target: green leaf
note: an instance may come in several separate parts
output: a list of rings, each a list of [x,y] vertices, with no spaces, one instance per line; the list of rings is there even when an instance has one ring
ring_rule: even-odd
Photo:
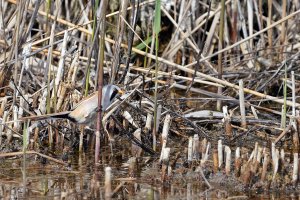
[[[145,48],[146,46],[146,45],[150,44],[151,40],[152,42],[152,37],[148,37],[148,38],[136,46],[134,47],[137,49],[141,50]]]
[[[155,9],[154,30],[154,32],[157,36],[159,32],[160,32],[161,28],[161,2],[160,0],[156,0]]]

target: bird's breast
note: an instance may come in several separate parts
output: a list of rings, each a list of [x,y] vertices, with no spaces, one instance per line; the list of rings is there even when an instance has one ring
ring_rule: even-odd
[[[98,105],[98,96],[96,95],[94,95],[89,98],[83,101],[78,105],[75,108],[69,115],[72,118],[78,123],[82,124],[89,123],[95,118]]]

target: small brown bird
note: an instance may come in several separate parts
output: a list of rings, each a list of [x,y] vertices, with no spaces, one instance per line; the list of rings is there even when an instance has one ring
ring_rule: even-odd
[[[58,113],[49,114],[37,116],[31,116],[22,118],[19,120],[23,121],[27,120],[36,121],[44,120],[52,118],[53,119],[67,119],[75,123],[82,124],[87,124],[91,122],[95,119],[97,111],[98,105],[98,92],[95,92],[95,93],[78,103],[71,111],[67,111]],[[124,93],[118,86],[110,84],[103,86],[102,93],[102,111],[105,111],[113,102],[119,95]]]

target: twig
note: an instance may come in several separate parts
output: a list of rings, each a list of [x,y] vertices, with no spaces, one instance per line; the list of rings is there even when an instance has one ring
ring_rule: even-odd
[[[64,162],[59,160],[46,155],[35,151],[26,151],[26,154],[35,154],[45,158],[54,162],[58,163],[59,164],[66,165],[68,164]],[[0,153],[0,157],[6,157],[17,156],[22,155],[24,154],[23,150],[22,152],[16,152],[4,153]]]

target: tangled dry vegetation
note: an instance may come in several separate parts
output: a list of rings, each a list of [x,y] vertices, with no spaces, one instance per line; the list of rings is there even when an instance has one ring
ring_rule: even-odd
[[[241,1],[233,0],[218,2],[187,0],[163,0],[160,8],[161,18],[159,38],[159,48],[155,49],[154,17],[155,1],[112,1],[107,4],[105,23],[100,23],[102,3],[95,9],[97,1],[29,1],[1,0],[0,5],[0,116],[1,120],[0,131],[1,152],[21,150],[25,142],[29,143],[29,148],[38,152],[46,146],[57,147],[59,155],[67,146],[84,151],[95,146],[94,126],[90,127],[92,132],[65,120],[59,121],[46,121],[31,123],[19,121],[24,116],[61,112],[72,109],[83,97],[96,91],[100,66],[104,63],[103,79],[105,84],[112,83],[122,87],[127,93],[121,97],[109,112],[104,113],[104,130],[102,134],[121,148],[120,140],[129,137],[133,156],[141,156],[142,151],[146,154],[161,154],[160,161],[162,165],[162,181],[170,180],[171,171],[176,169],[178,160],[184,160],[188,169],[192,166],[212,172],[223,171],[227,174],[238,177],[243,183],[258,187],[267,187],[296,186],[299,178],[299,100],[297,94],[299,93],[300,5],[298,0]],[[105,32],[104,59],[101,59],[101,40],[98,36]],[[29,134],[27,139],[23,140],[25,134]]]

